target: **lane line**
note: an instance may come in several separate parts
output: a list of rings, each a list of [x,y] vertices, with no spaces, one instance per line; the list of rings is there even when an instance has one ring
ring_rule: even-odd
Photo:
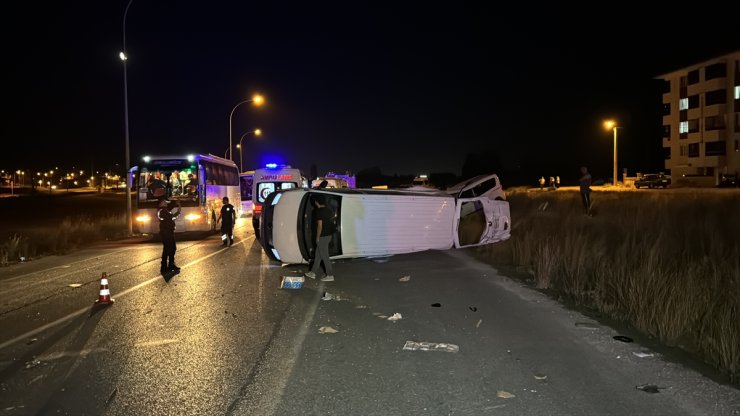
[[[80,315],[90,311],[96,305],[82,308],[54,321],[20,335],[14,338],[0,344],[0,350],[23,340],[29,338],[42,332],[73,319]],[[121,292],[117,294],[113,298],[120,298],[130,293],[162,279],[162,275],[159,275]],[[181,269],[184,269],[200,263],[231,248],[225,247],[217,251],[192,261],[182,266]],[[232,247],[243,243],[254,238],[254,234],[244,239],[240,239],[240,241],[235,243]]]

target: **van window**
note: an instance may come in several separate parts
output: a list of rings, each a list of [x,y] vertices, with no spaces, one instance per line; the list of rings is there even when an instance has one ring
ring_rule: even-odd
[[[476,186],[461,193],[460,198],[474,198],[482,195],[499,185],[495,177],[493,177],[477,185]]]

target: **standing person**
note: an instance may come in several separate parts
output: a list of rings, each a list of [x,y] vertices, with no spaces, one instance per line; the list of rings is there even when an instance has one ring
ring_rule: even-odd
[[[540,176],[542,177],[539,179],[540,190],[544,190],[543,189],[545,183],[545,179],[544,176]]]
[[[556,176],[555,181],[555,185],[556,189],[560,187],[560,177],[558,176]]]
[[[586,167],[582,166],[580,169],[582,175],[579,180],[580,186],[580,192],[583,204],[586,211],[586,213],[589,217],[591,214],[591,199],[590,195],[591,191],[590,186],[592,182],[592,178]]]
[[[328,282],[334,281],[333,270],[331,260],[329,254],[329,244],[335,231],[334,213],[327,205],[325,196],[320,194],[315,194],[311,197],[316,208],[313,212],[313,226],[315,233],[316,247],[314,251],[314,256],[312,270],[306,273],[307,277],[315,279],[321,268],[322,261],[326,272],[326,277],[321,278],[321,281]]]
[[[176,250],[175,235],[175,220],[180,213],[181,209],[180,201],[176,201],[177,205],[173,210],[170,210],[168,200],[164,198],[160,200],[158,214],[160,229],[160,235],[162,240],[163,248],[161,260],[161,273],[164,274],[168,272],[179,272],[180,268],[175,265],[174,258]]]
[[[223,203],[217,222],[221,220],[221,231],[223,243],[224,246],[228,245],[231,246],[234,240],[233,233],[233,229],[236,219],[236,213],[233,205],[229,203],[228,197],[223,197]]]

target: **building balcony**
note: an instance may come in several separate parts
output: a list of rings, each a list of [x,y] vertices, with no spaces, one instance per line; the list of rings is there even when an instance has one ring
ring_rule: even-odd
[[[702,86],[703,91],[712,91],[720,89],[726,89],[728,85],[728,80],[726,76],[721,78],[717,78],[698,84]]]
[[[711,142],[724,141],[726,134],[726,129],[722,129],[710,130],[706,130],[704,133],[703,138],[705,142]]]

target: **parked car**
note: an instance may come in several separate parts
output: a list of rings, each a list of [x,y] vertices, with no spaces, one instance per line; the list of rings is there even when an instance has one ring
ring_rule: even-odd
[[[394,190],[338,188],[334,189],[312,189],[298,188],[279,191],[269,196],[265,203],[260,222],[261,245],[271,259],[289,264],[308,263],[315,238],[311,220],[313,210],[312,195],[321,193],[335,214],[336,232],[329,247],[330,257],[335,259],[393,255],[434,249],[441,250],[489,244],[508,239],[512,230],[508,201],[500,199],[500,184],[496,175],[487,175],[451,188],[451,192],[430,190]]]
[[[636,179],[634,183],[635,188],[647,187],[648,188],[668,188],[671,184],[671,180],[670,176],[662,174],[645,174],[640,178]]]

